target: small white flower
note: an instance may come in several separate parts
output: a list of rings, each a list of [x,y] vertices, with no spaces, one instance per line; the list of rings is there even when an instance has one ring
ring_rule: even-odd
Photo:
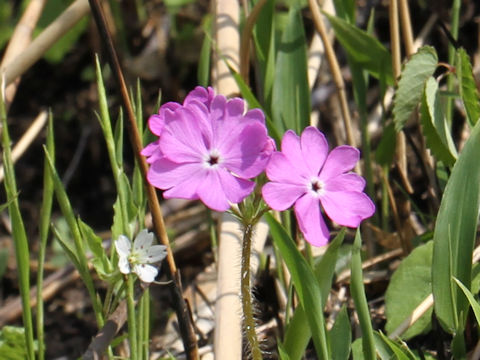
[[[141,281],[146,283],[150,283],[154,280],[158,273],[157,267],[148,264],[158,262],[164,259],[167,254],[165,245],[152,245],[154,236],[145,229],[138,234],[133,243],[133,250],[132,248],[131,241],[124,235],[120,235],[118,239],[115,242],[115,247],[119,257],[118,265],[121,273],[128,274],[131,272],[137,274]]]

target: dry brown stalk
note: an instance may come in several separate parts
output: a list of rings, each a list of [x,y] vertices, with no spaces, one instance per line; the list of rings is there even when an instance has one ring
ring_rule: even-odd
[[[30,44],[32,37],[33,31],[39,19],[45,4],[47,0],[31,0],[29,3],[25,11],[16,27],[10,39],[0,66],[2,68],[9,64],[14,59],[23,52],[26,47]],[[14,97],[21,78],[17,78],[15,82],[6,87],[5,92],[5,104],[7,112]]]
[[[5,83],[8,85],[25,72],[37,61],[44,55],[46,51],[62,37],[89,12],[88,0],[77,0],[71,5],[53,22],[39,35],[35,38],[29,46],[8,65],[0,68],[0,72],[5,74]]]

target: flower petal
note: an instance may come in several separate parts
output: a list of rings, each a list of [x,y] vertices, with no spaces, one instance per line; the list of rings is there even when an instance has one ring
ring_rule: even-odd
[[[196,101],[203,103],[205,106],[210,107],[210,105],[212,101],[215,96],[215,93],[212,87],[205,88],[200,86],[198,86],[188,94],[184,100],[183,106],[189,106],[191,102]]]
[[[271,157],[266,168],[266,174],[268,178],[272,181],[281,183],[290,184],[302,185],[307,183],[307,178],[301,177],[284,153],[280,152],[274,152]]]
[[[148,181],[154,186],[160,189],[167,190],[167,189],[176,188],[174,191],[177,196],[187,199],[196,199],[195,195],[198,184],[202,180],[201,173],[204,170],[200,164],[194,163],[186,163],[178,164],[171,161],[166,158],[163,158],[152,164],[147,174]]]
[[[149,231],[145,229],[140,232],[139,232],[134,241],[134,251],[137,252],[139,251],[146,252],[148,248],[152,245],[154,237],[153,233],[147,232]]]
[[[115,247],[119,257],[127,257],[130,255],[131,251],[131,243],[129,239],[124,235],[120,235],[118,239],[116,240],[115,241]]]
[[[314,246],[323,246],[327,244],[329,239],[329,231],[326,225],[320,210],[320,205],[318,199],[306,194],[296,201],[294,208],[297,220],[300,229],[304,236],[305,240]]]
[[[224,160],[224,166],[234,173],[243,178],[252,178],[264,171],[267,164],[269,154],[264,153],[264,149],[269,145],[269,140],[265,126],[257,122],[255,122],[244,127],[237,137],[233,136],[222,144],[220,151]]]
[[[131,271],[129,262],[127,257],[120,256],[118,262],[118,266],[121,273],[125,274],[129,274]]]
[[[319,179],[325,182],[329,179],[338,175],[352,170],[359,159],[360,154],[359,150],[353,147],[347,145],[343,145],[335,148],[330,152],[320,173]]]
[[[338,191],[349,191],[362,192],[364,189],[366,184],[364,179],[359,175],[355,173],[345,173],[332,178],[328,180],[325,184],[325,190],[333,192]]]
[[[305,194],[306,190],[304,186],[293,184],[273,182],[269,182],[263,186],[262,190],[262,194],[263,198],[268,205],[273,209],[279,211],[283,211],[289,208],[293,205],[295,201]]]
[[[316,128],[312,126],[309,126],[302,132],[301,137],[301,144],[302,154],[306,164],[313,175],[318,175],[327,157],[328,153],[328,143],[323,133],[322,133]]]
[[[358,227],[361,221],[372,216],[375,211],[375,206],[369,197],[364,192],[344,191],[338,191],[336,192],[326,191],[320,198],[321,203],[328,217],[340,225],[354,228]]]
[[[243,117],[243,121],[251,121],[258,122],[262,124],[265,124],[265,116],[262,110],[255,108],[257,109],[252,109],[246,112],[244,116]]]
[[[225,193],[226,197],[230,202],[235,204],[241,202],[245,198],[254,190],[255,182],[236,177],[227,171],[220,169],[217,172],[219,177],[223,192]]]
[[[309,178],[312,176],[316,176],[317,174],[311,172],[304,159],[302,152],[300,138],[294,131],[288,130],[284,135],[282,141],[281,147],[281,151],[286,157],[292,165],[293,169],[292,173],[296,173],[297,175],[305,178]]]
[[[194,113],[191,106],[189,110],[182,108],[178,109],[175,113],[166,115],[166,123],[159,141],[159,145],[162,151],[169,159],[179,163],[182,162],[200,162],[203,154],[207,153],[208,145],[211,140],[207,134],[201,113],[196,107]]]
[[[226,195],[223,189],[218,171],[227,171],[222,169],[216,170],[209,170],[205,171],[205,176],[202,182],[198,184],[197,193],[199,197],[206,206],[214,210],[222,212],[227,210],[230,206]]]
[[[143,264],[139,264],[134,266],[134,271],[138,276],[142,282],[146,283],[150,283],[153,282],[158,273],[158,269],[155,267],[151,265]]]
[[[162,245],[153,245],[147,249],[145,263],[154,263],[162,260],[166,257],[167,253],[166,250],[166,246]]]

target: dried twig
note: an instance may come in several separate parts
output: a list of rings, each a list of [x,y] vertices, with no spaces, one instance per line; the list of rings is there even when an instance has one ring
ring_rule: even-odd
[[[37,136],[44,127],[48,118],[47,111],[42,111],[35,119],[27,130],[22,137],[14,147],[12,151],[12,162],[14,163],[21,157]],[[4,170],[3,165],[0,165],[0,182],[2,182],[4,178]]]
[[[88,0],[77,0],[71,5],[53,22],[39,35],[38,35],[26,49],[5,67],[0,67],[0,72],[5,73],[5,83],[8,85],[25,72],[38,60],[44,55],[46,51],[62,37],[89,12]]]
[[[31,0],[28,5],[18,24],[17,24],[8,44],[3,58],[0,64],[0,69],[11,63],[13,59],[20,55],[31,42],[33,31],[42,13],[46,0]],[[12,82],[5,90],[5,104],[7,111],[14,98],[20,80],[18,77],[13,84]]]

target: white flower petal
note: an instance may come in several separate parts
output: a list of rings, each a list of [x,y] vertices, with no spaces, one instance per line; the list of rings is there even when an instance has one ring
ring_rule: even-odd
[[[137,236],[134,241],[134,248],[135,252],[144,252],[152,245],[154,236],[153,233],[149,233],[146,229],[143,229]]]
[[[115,247],[117,252],[120,257],[127,257],[130,255],[131,251],[131,243],[129,239],[125,236],[124,235],[120,235],[118,239],[118,240],[115,241]]]
[[[158,273],[158,269],[152,265],[140,264],[139,265],[135,265],[134,270],[134,271],[138,276],[142,282],[149,283],[150,283],[154,280]]]
[[[166,246],[162,245],[154,245],[147,249],[146,258],[144,262],[147,263],[154,263],[162,260],[166,257],[167,253],[166,250]]]
[[[131,272],[130,265],[128,261],[128,258],[123,256],[120,256],[118,263],[118,267],[119,267],[121,273],[125,274],[129,274]]]

